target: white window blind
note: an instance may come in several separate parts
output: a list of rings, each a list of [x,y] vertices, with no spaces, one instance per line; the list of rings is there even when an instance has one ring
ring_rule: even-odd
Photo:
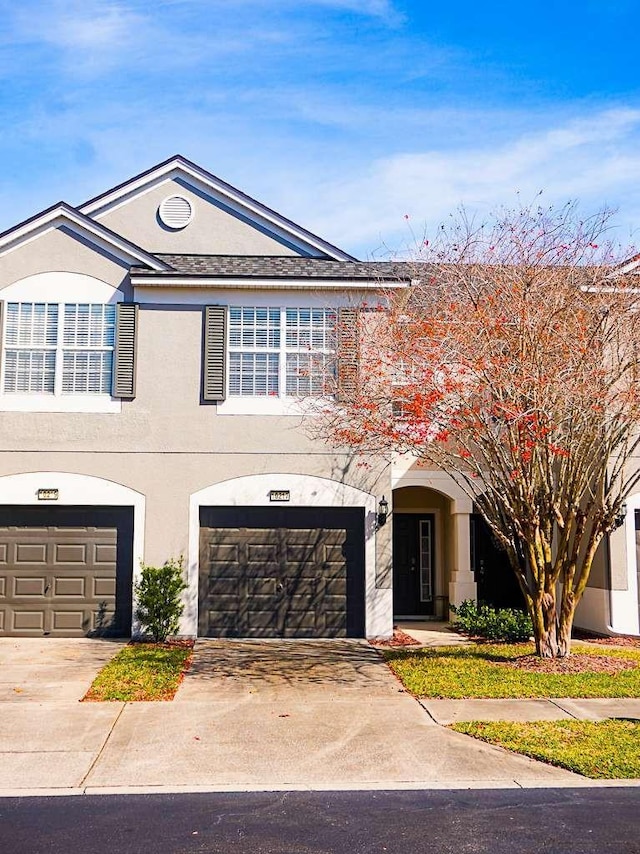
[[[229,396],[279,397],[286,396],[296,397],[333,394],[335,386],[332,365],[335,348],[336,322],[336,310],[320,308],[229,307]]]
[[[4,333],[4,370],[3,389],[5,393],[70,394],[110,394],[115,330],[115,306],[98,304],[15,303],[8,303],[6,307],[6,321]]]
[[[42,393],[53,394],[55,389],[55,376],[56,350],[58,331],[58,305],[43,303],[7,303],[6,310],[4,376],[4,391],[19,393]]]
[[[107,394],[111,392],[111,385],[115,331],[115,306],[98,304],[64,304],[64,315],[62,377],[62,394]]]

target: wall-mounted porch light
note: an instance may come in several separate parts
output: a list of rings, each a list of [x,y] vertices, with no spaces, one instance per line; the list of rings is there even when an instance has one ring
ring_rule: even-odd
[[[614,519],[614,530],[620,528],[624,524],[627,513],[627,507],[626,503],[623,503],[620,508],[619,512],[617,514]]]
[[[389,506],[384,494],[378,504],[377,523],[377,527],[380,528],[385,525],[388,515],[388,510]]]

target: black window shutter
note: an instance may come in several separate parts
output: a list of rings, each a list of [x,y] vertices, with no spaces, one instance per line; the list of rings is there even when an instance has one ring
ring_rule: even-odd
[[[204,332],[202,400],[209,402],[222,402],[225,398],[226,373],[225,368],[226,360],[225,347],[227,307],[218,305],[209,305],[204,307]]]
[[[357,394],[359,382],[359,329],[360,313],[357,308],[341,307],[338,314],[338,354],[337,377],[337,400],[347,401],[352,400]]]
[[[112,395],[119,398],[132,399],[136,397],[136,367],[138,312],[138,305],[133,303],[117,303],[116,310],[115,350],[114,356],[113,385]]]

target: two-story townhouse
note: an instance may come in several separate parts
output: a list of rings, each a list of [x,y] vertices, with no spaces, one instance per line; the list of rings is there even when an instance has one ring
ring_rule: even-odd
[[[171,556],[184,556],[188,587],[181,631],[186,635],[321,637],[390,635],[395,617],[446,617],[449,605],[483,592],[508,601],[510,578],[465,495],[448,475],[404,461],[361,460],[312,436],[304,425],[304,401],[327,392],[325,362],[333,358],[337,335],[355,327],[354,310],[384,288],[410,287],[409,269],[401,264],[361,262],[178,155],[75,208],[63,202],[0,234],[0,636],[79,636],[96,632],[130,633],[133,619],[133,587],[142,563],[159,564]],[[629,513],[626,528],[596,570],[584,624],[599,629],[638,630],[634,511]],[[336,390],[347,388],[352,367],[345,358],[336,365]],[[385,524],[385,500],[389,502],[392,522]]]

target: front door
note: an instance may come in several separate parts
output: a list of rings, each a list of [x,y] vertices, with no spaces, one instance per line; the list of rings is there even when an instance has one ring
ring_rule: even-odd
[[[525,603],[517,579],[508,559],[507,553],[497,545],[487,524],[479,514],[473,514],[471,518],[470,535],[471,566],[477,585],[477,599],[496,608],[525,608]]]
[[[435,518],[433,514],[393,513],[393,605],[394,617],[430,616],[434,615],[435,541]]]

